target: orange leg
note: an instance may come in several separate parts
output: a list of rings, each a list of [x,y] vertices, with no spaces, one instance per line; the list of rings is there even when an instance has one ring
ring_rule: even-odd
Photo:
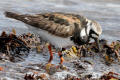
[[[64,59],[62,55],[61,51],[58,51],[58,55],[60,58],[60,64],[63,64]]]
[[[53,54],[52,49],[50,43],[48,46],[50,57],[48,63],[52,63],[51,62],[53,59]]]

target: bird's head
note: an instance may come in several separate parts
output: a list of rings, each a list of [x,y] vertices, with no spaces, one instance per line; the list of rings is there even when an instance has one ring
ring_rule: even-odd
[[[75,44],[79,45],[83,45],[87,43],[88,41],[88,37],[86,32],[86,28],[84,26],[82,29],[81,25],[80,25],[76,23],[74,24],[75,26],[74,34],[71,38],[71,39]]]
[[[89,33],[89,38],[96,39],[94,38],[99,38],[99,37],[102,33],[102,29],[100,25],[100,24],[93,20],[91,20],[90,25],[90,29],[88,35]]]
[[[99,36],[100,36],[102,32],[102,28],[101,28],[100,24],[93,20],[89,21],[91,22],[88,22],[87,32],[88,36],[88,41],[90,41],[90,39],[94,39],[94,41],[95,41],[98,48],[98,51],[102,51],[101,50],[99,43]]]
[[[74,34],[72,38],[73,42],[79,45],[87,44],[90,40],[91,38],[95,40],[95,42],[99,43],[97,42],[99,37],[99,36],[102,32],[102,30],[100,24],[95,21],[86,19],[82,24],[81,28],[78,24],[75,24],[75,30]]]

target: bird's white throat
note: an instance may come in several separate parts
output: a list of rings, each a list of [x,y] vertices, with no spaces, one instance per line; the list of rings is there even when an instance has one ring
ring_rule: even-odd
[[[88,22],[86,26],[88,27],[85,27],[81,30],[80,35],[82,37],[89,35],[89,34],[91,27],[90,22]]]
[[[81,38],[82,37],[87,35],[86,34],[85,28],[83,28],[80,33]]]

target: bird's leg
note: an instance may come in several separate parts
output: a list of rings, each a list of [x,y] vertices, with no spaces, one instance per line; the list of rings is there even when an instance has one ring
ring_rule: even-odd
[[[60,58],[60,64],[63,64],[64,59],[62,55],[62,51],[58,51],[58,55]]]
[[[48,63],[52,63],[51,62],[53,59],[53,54],[51,45],[49,43],[48,48],[50,56]]]

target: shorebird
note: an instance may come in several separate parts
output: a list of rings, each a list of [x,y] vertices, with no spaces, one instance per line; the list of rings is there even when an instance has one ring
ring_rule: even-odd
[[[5,12],[5,15],[10,18],[15,18],[13,19],[19,20],[31,26],[28,28],[32,28],[32,31],[35,30],[34,32],[37,32],[43,39],[47,40],[53,45],[57,48],[63,48],[72,45],[76,44],[77,45],[82,45],[86,44],[92,39],[94,39],[97,44],[98,48],[98,50],[100,50],[99,43],[99,36],[101,35],[102,31],[100,24],[93,20],[91,20],[83,16],[75,14],[65,13],[54,12],[48,13],[44,13],[32,15],[24,14],[19,14],[11,12]],[[49,62],[51,62],[53,58],[53,54],[51,50],[51,46],[50,45],[48,46],[50,53],[50,57]],[[64,59],[62,58],[62,54],[60,50],[58,53],[61,59],[60,63],[62,64]]]

